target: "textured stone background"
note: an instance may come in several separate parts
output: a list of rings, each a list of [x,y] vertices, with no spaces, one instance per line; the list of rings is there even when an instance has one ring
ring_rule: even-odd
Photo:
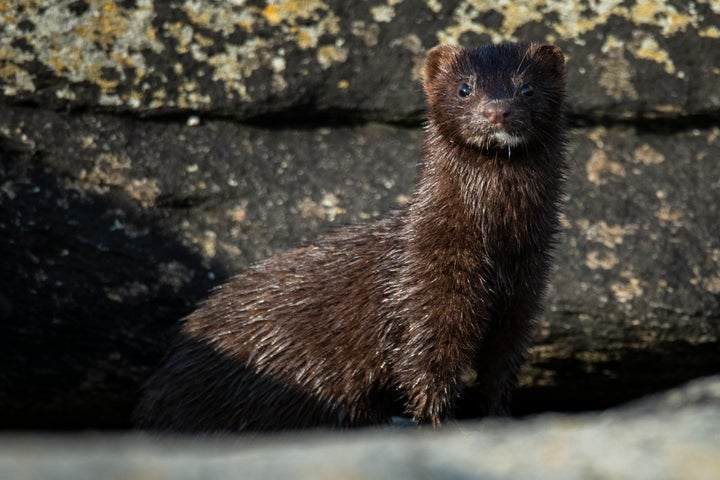
[[[716,1],[469,1],[399,0],[352,2],[328,0],[280,1],[20,0],[0,3],[0,428],[124,428],[139,385],[158,360],[175,323],[213,286],[253,261],[306,241],[341,224],[371,221],[410,198],[422,139],[423,101],[419,75],[426,50],[440,42],[473,45],[502,40],[533,39],[557,43],[566,51],[573,159],[556,269],[546,309],[515,406],[515,413],[601,409],[720,370],[720,4]]]

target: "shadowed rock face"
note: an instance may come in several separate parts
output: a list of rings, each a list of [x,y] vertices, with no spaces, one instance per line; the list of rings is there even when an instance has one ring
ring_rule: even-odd
[[[393,5],[320,1],[222,7],[211,2],[8,2],[0,11],[0,371],[0,427],[65,428],[126,426],[139,384],[157,364],[177,321],[227,276],[268,255],[310,241],[337,225],[370,221],[407,201],[421,153],[423,101],[418,79],[426,50],[441,41],[475,44],[523,37],[555,40],[567,54],[569,100],[574,123],[563,229],[547,304],[514,407],[517,413],[602,408],[718,369],[720,317],[719,163],[718,18],[709,1],[696,1],[693,12],[664,4],[639,9],[627,2],[606,15],[580,3],[560,15],[553,1],[526,12],[498,4],[486,12],[468,2],[405,1]]]

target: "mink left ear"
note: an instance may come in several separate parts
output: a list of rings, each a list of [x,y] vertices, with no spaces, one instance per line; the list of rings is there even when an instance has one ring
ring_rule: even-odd
[[[532,50],[533,54],[536,58],[540,58],[545,62],[552,67],[555,72],[561,74],[564,72],[565,64],[565,58],[561,49],[557,46],[548,44],[544,45],[534,44]]]
[[[450,45],[438,45],[429,51],[425,62],[423,83],[427,92],[428,87],[432,82],[442,71],[450,68],[454,61],[462,51],[461,49]]]

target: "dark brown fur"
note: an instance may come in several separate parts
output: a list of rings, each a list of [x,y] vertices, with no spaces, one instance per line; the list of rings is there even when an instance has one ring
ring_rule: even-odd
[[[142,428],[190,431],[272,430],[318,426],[356,426],[387,422],[392,415],[406,415],[420,423],[439,425],[448,418],[481,416],[505,412],[545,288],[565,168],[564,60],[559,48],[534,44],[508,44],[469,50],[440,46],[428,53],[424,83],[429,108],[423,167],[412,203],[378,223],[343,229],[312,246],[287,252],[262,262],[223,285],[183,322],[180,338],[159,370],[149,380],[135,417]]]

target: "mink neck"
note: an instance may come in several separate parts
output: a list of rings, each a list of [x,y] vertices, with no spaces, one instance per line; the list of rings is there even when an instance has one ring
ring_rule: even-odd
[[[484,151],[472,146],[450,142],[439,134],[431,123],[428,128],[425,144],[425,163],[411,209],[409,224],[411,247],[416,253],[425,254],[428,262],[441,262],[456,261],[469,266],[494,261],[495,257],[506,257],[544,249],[552,236],[557,223],[556,210],[563,175],[562,152],[555,152],[555,159],[550,152],[542,151],[530,156],[528,148],[515,148],[510,158],[496,151]]]

